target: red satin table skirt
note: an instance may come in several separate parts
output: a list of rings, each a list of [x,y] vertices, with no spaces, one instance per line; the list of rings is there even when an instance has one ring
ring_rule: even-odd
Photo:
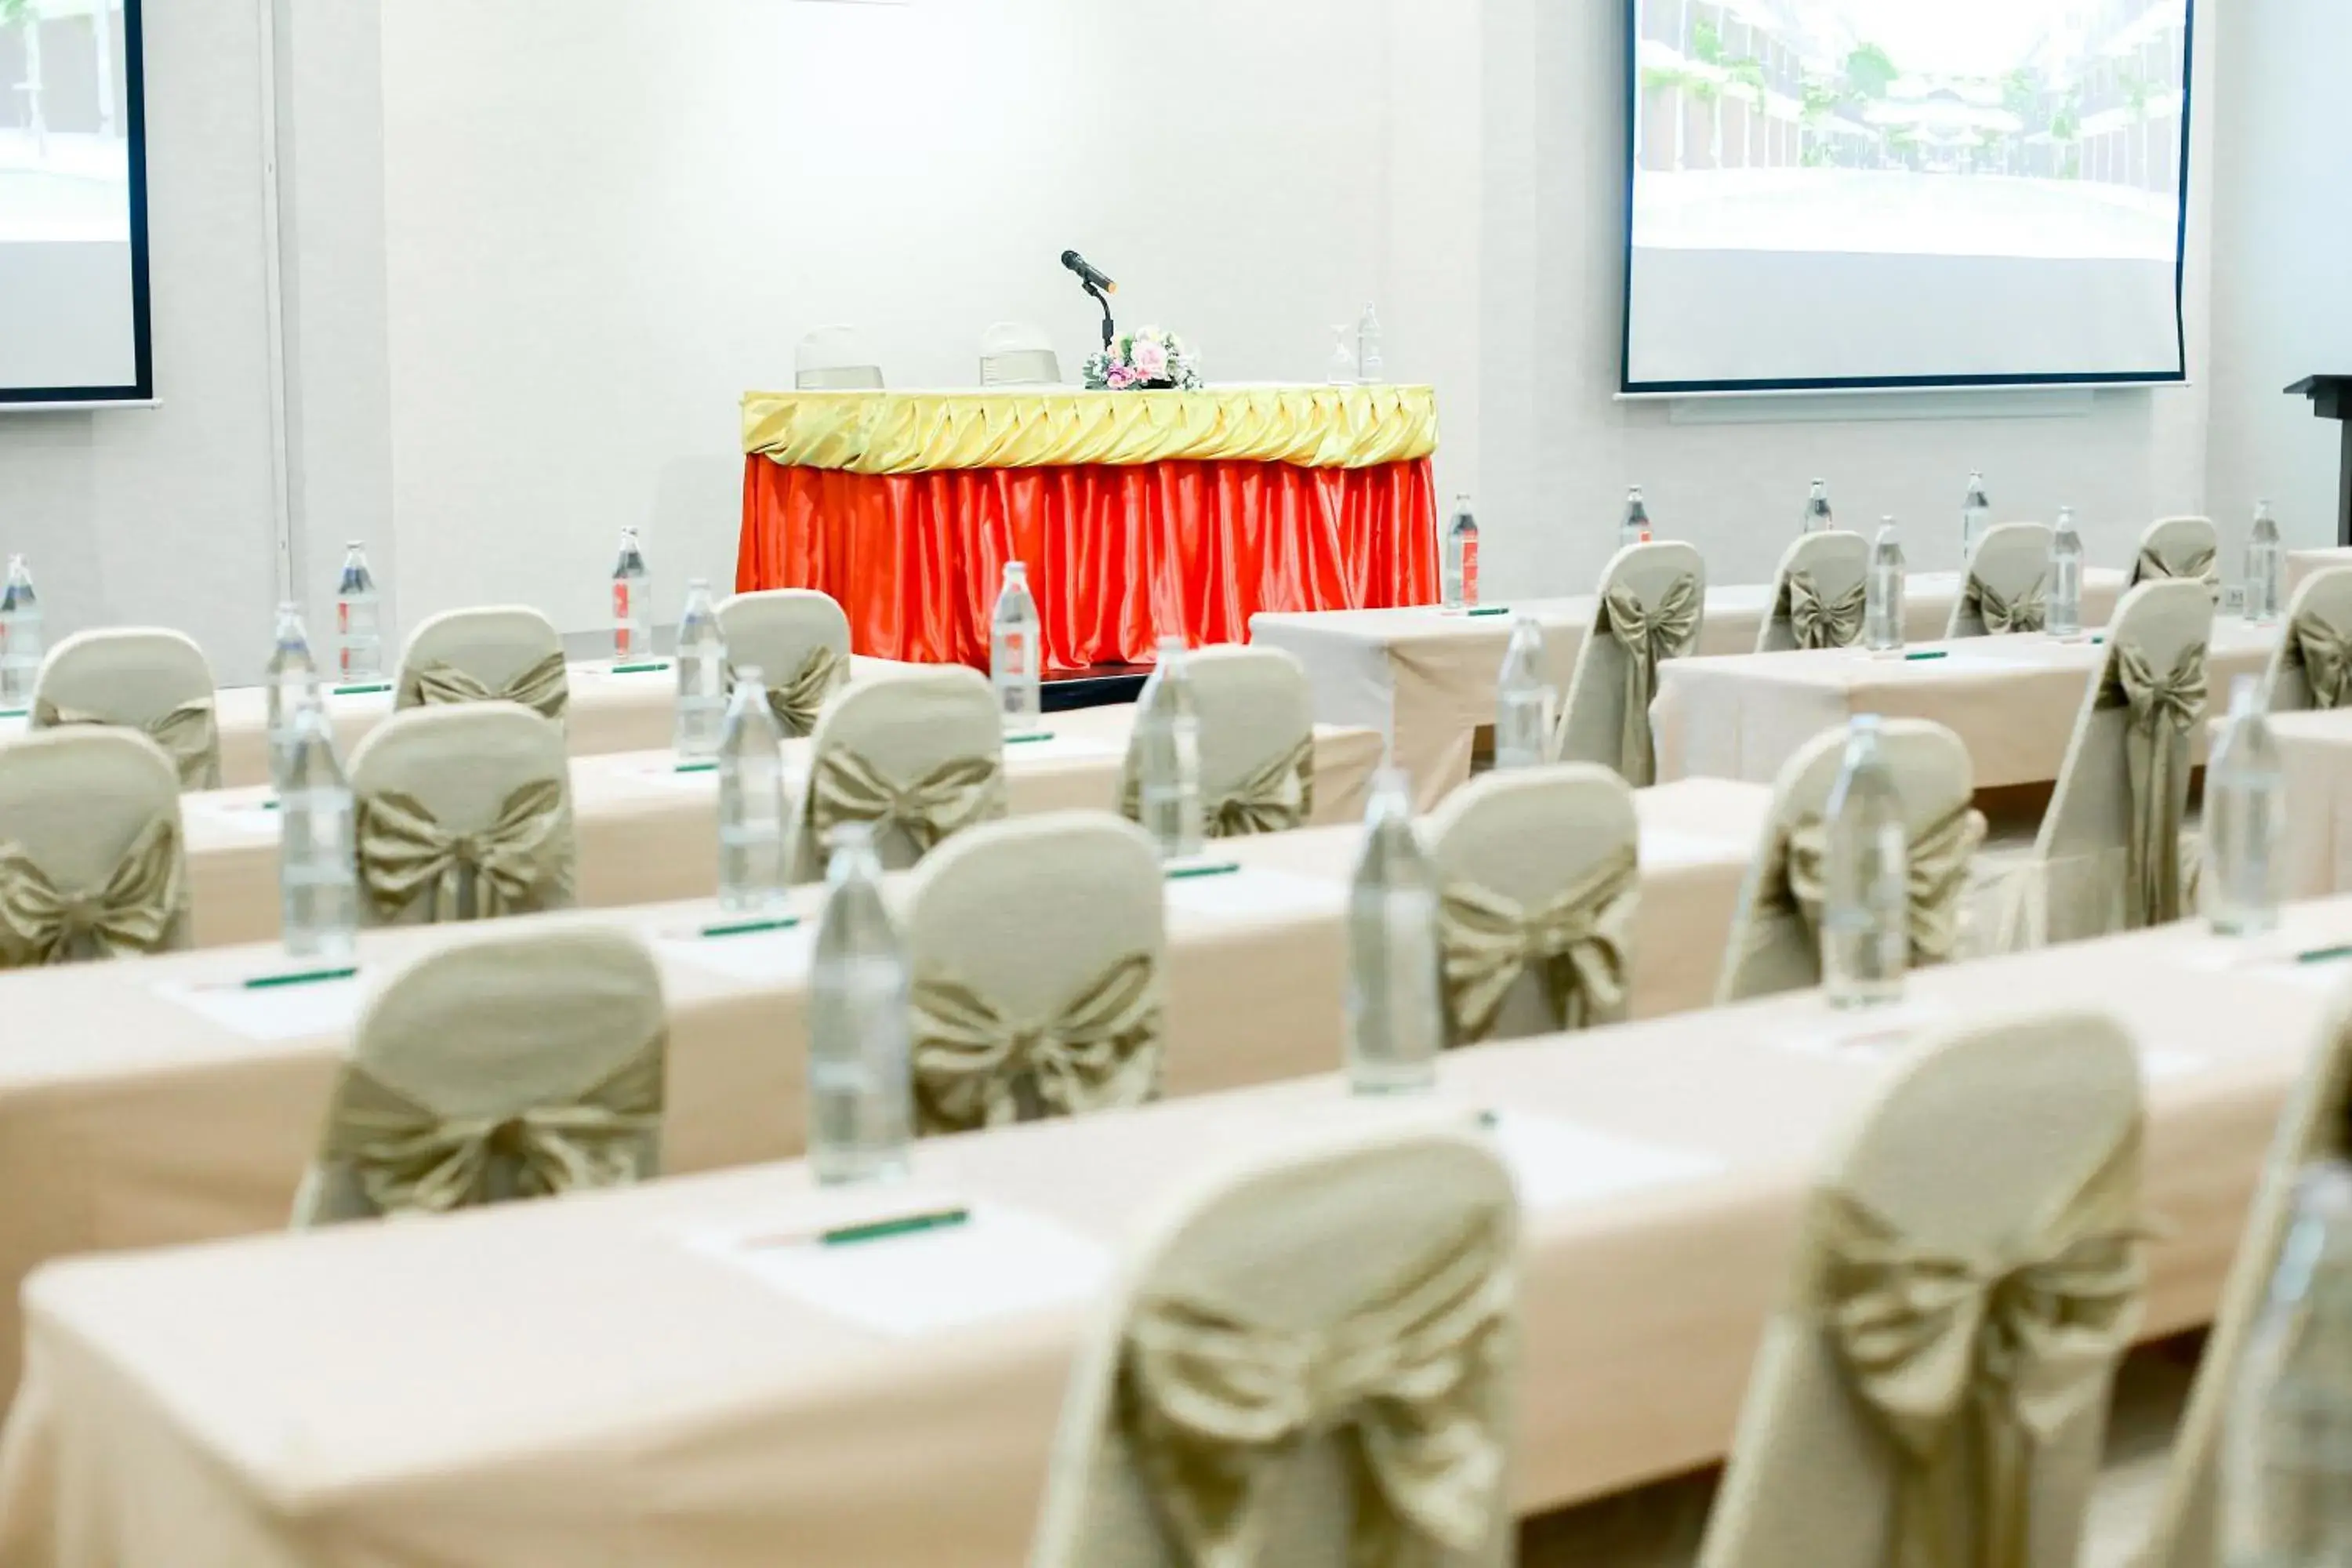
[[[737,590],[806,587],[823,590],[844,605],[856,654],[912,661],[989,666],[991,616],[1006,561],[1024,561],[1043,618],[1045,668],[1066,672],[1101,664],[1150,662],[1159,637],[1181,632],[1192,644],[1245,641],[1254,612],[1398,606],[1435,601],[1435,497],[1428,458],[1357,468],[1316,468],[1258,461],[1171,461],[1150,465],[968,469],[878,477],[783,464],[755,455],[747,458]]]

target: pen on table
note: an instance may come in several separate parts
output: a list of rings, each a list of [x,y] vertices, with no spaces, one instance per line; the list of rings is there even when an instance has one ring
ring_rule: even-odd
[[[950,1227],[969,1222],[971,1209],[961,1205],[817,1230],[779,1233],[745,1238],[737,1245],[747,1250],[811,1244],[828,1246],[845,1245]]]

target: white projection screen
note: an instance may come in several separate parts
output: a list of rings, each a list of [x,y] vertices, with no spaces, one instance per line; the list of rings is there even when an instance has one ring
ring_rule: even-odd
[[[1630,395],[1884,387],[2180,381],[2185,374],[2180,295],[2194,0],[1628,0],[1630,142],[1622,391]]]
[[[144,401],[153,396],[149,324],[140,0],[0,0],[0,413],[10,405]]]

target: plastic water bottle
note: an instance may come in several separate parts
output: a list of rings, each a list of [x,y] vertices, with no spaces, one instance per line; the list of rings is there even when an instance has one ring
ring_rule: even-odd
[[[2333,1568],[2352,1561],[2352,1170],[2334,1160],[2305,1167],[2292,1194],[2288,1225],[2268,1289],[2225,1408],[2218,1489],[2219,1561],[2231,1568]]]
[[[1499,675],[1495,747],[1495,765],[1497,770],[1539,766],[1545,762],[1556,691],[1547,679],[1546,649],[1541,624],[1532,616],[1520,615],[1514,625]]]
[[[2275,621],[2283,612],[2283,555],[2279,531],[2268,501],[2258,501],[2247,545],[2244,618],[2250,622],[2265,623]]]
[[[772,910],[782,901],[789,877],[785,779],[779,730],[769,705],[761,670],[740,669],[734,694],[728,709],[719,752],[719,906],[729,913],[757,913]]]
[[[2207,776],[2205,898],[2210,928],[2219,935],[2259,935],[2276,928],[2284,895],[2283,837],[2286,819],[2283,770],[2277,745],[2263,705],[2257,677],[2239,676],[2233,684],[2229,713],[2210,761]]]
[[[2074,637],[2082,633],[2084,552],[2072,507],[2061,507],[2054,534],[2052,561],[2052,588],[2047,603],[2045,624],[2046,631],[2053,637]]]
[[[1971,471],[1963,504],[1962,536],[1962,559],[1964,567],[1971,557],[1975,543],[1990,522],[1990,508],[1981,471]]]
[[[22,554],[12,554],[8,560],[5,586],[0,586],[0,704],[19,708],[30,702],[46,650],[41,610],[31,575]]]
[[[1802,518],[1801,532],[1809,533],[1833,530],[1835,524],[1825,481],[1816,478],[1811,482]]]
[[[1478,529],[1469,495],[1458,495],[1443,540],[1441,581],[1442,605],[1452,610],[1474,607],[1478,604]]]
[[[349,542],[336,595],[338,678],[344,683],[381,680],[383,674],[379,596],[362,542]]]
[[[1417,837],[1408,780],[1401,770],[1386,766],[1374,778],[1364,841],[1352,879],[1349,906],[1348,1064],[1351,1089],[1360,1095],[1406,1092],[1433,1087],[1444,1037],[1436,875]]]
[[[674,735],[676,753],[682,760],[711,758],[718,755],[727,717],[726,668],[728,649],[708,579],[690,579],[687,600],[678,626],[676,656],[677,691]]]
[[[1384,378],[1383,334],[1374,307],[1368,303],[1358,324],[1358,377],[1362,384],[1378,384]]]
[[[635,527],[623,527],[612,582],[612,593],[615,658],[622,660],[648,658],[653,654],[649,575]]]
[[[1906,585],[1906,563],[1895,520],[1889,516],[1883,520],[1873,547],[1865,589],[1865,645],[1870,651],[1882,652],[1903,648],[1906,641],[1905,617]]]
[[[1642,487],[1637,485],[1631,487],[1624,516],[1620,526],[1619,548],[1652,542],[1653,536],[1651,522],[1647,512]]]
[[[1908,836],[1900,794],[1883,749],[1880,717],[1865,713],[1852,718],[1844,754],[1827,806],[1823,903],[1821,933],[1823,985],[1831,1005],[1842,1008],[1865,1007],[1901,1000],[1909,949]]]
[[[810,988],[808,1159],[820,1184],[836,1185],[899,1179],[910,1171],[910,982],[908,954],[883,898],[880,868],[868,824],[848,824],[835,829],[829,838],[828,888],[815,938]]]
[[[281,931],[289,955],[348,963],[355,952],[359,910],[353,800],[323,709],[315,703],[294,710],[290,751],[279,779]]]
[[[1042,723],[1042,629],[1038,609],[1028,586],[1025,563],[1014,560],[1004,564],[1002,587],[992,615],[992,675],[1006,734],[1034,733]]]
[[[1157,664],[1139,698],[1136,722],[1140,819],[1164,859],[1180,859],[1202,854],[1205,833],[1201,789],[1199,724],[1185,647],[1181,638],[1168,637],[1160,644]]]
[[[300,711],[321,705],[318,670],[296,603],[288,600],[278,605],[273,649],[265,670],[267,728],[272,779],[283,791],[295,749],[295,721]]]

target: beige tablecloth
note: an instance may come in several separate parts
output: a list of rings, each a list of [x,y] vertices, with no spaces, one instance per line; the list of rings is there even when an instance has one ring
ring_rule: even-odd
[[[578,897],[584,907],[605,908],[708,896],[717,891],[717,775],[710,771],[678,773],[673,752],[663,751],[573,756],[571,767],[580,862]],[[204,947],[275,940],[279,931],[278,826],[267,788],[210,792],[182,797],[189,848],[195,942]],[[1130,704],[1050,716],[1050,740],[1006,747],[1009,805],[1016,816],[1069,808],[1117,809],[1119,769],[1135,712]],[[1360,822],[1381,751],[1381,737],[1370,730],[1317,726],[1316,823]],[[804,774],[811,743],[794,740],[783,748],[795,789]]]
[[[25,1565],[54,1506],[70,1568],[506,1568],[514,1563],[693,1563],[701,1568],[999,1568],[1024,1558],[1084,1310],[1076,1302],[913,1335],[885,1331],[772,1285],[742,1243],[950,1201],[1023,1211],[1112,1248],[1206,1162],[1291,1133],[1306,1121],[1398,1113],[1351,1103],[1329,1078],[928,1144],[909,1192],[819,1195],[793,1164],[458,1217],[49,1268],[26,1288],[31,1378],[8,1435],[0,1561]],[[1455,1053],[1442,1068],[1446,1105],[1498,1107],[1559,1158],[1525,1226],[1519,1505],[1549,1509],[1709,1462],[1725,1453],[1764,1320],[1783,1293],[1808,1178],[1885,1078],[1889,1048],[1853,1042],[1810,994],[1580,1036]],[[2210,939],[2177,928],[1929,973],[1913,983],[1923,1021],[2011,1004],[2104,1003],[2126,1017],[2149,1054],[2147,1209],[2168,1226],[2153,1247],[2145,1336],[2160,1337],[2210,1319],[2274,1121],[2340,973],[2293,963],[2225,972]],[[2296,909],[2294,935],[2314,946],[2352,936],[2352,901]]]
[[[0,1406],[15,1384],[16,1282],[46,1258],[271,1230],[285,1224],[361,994],[360,983],[272,993],[255,1025],[219,1009],[241,1006],[234,982],[294,967],[273,951],[245,948],[0,976]],[[1165,1089],[1172,1097],[1328,1070],[1342,1052],[1343,904],[1361,828],[1349,826],[1234,841],[1219,848],[1245,872],[1173,884],[1170,901],[1170,1027]],[[672,1015],[666,1159],[671,1171],[700,1171],[797,1155],[804,1136],[805,987],[813,922],[787,934],[697,940],[692,932],[717,915],[708,903],[537,918],[626,923],[656,937]],[[1769,791],[1716,780],[1639,794],[1644,867],[1633,953],[1633,1005],[1643,1015],[1705,1006],[1711,999],[1740,882],[1769,812]],[[363,979],[469,932],[467,927],[375,931],[362,935]],[[817,889],[797,891],[796,908],[814,910]]]
[[[1941,658],[1900,658],[1842,650],[1673,660],[1661,664],[1652,721],[1661,779],[1713,776],[1770,783],[1795,751],[1823,730],[1844,725],[1856,712],[1934,720],[1953,729],[1969,749],[1979,789],[2053,782],[2060,771],[2088,686],[2105,658],[2104,646],[2030,634],[1940,643]],[[2225,709],[2233,678],[2263,673],[2280,630],[2231,617],[2215,621],[2208,668],[2214,711]],[[2201,731],[2195,754],[2205,754]]]
[[[1534,615],[1543,626],[1552,681],[1564,694],[1596,614],[1597,600],[1591,595],[1526,601],[1472,616],[1429,607],[1256,615],[1251,624],[1252,641],[1289,650],[1302,661],[1313,685],[1318,719],[1377,728],[1391,738],[1395,761],[1409,771],[1423,808],[1430,808],[1469,777],[1475,733],[1493,722],[1499,668],[1514,621],[1519,614]],[[1705,655],[1751,654],[1771,607],[1769,584],[1726,584],[1708,589],[1699,652]],[[1961,584],[1958,573],[1921,573],[1906,579],[1906,626],[1920,642],[1941,637]],[[2085,572],[2085,624],[2104,625],[2125,587],[2125,574],[2108,568]]]
[[[2333,547],[2325,549],[2288,551],[2284,557],[2284,591],[2286,601],[2291,603],[2294,595],[2305,580],[2316,572],[2335,567],[2352,565],[2352,549]]]
[[[2352,709],[2274,715],[2271,721],[2279,751],[2286,805],[2283,848],[2287,898],[2312,899],[2352,890]]]

